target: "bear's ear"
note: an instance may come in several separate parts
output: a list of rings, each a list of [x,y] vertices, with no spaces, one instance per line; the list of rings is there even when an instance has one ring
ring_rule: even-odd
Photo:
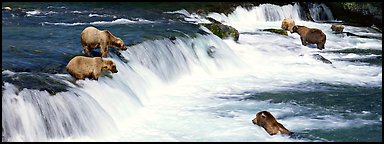
[[[262,118],[266,118],[267,117],[263,112],[261,115]]]
[[[297,31],[298,27],[299,26],[295,25],[292,27],[292,33]]]
[[[113,36],[111,32],[107,30],[104,30],[104,34],[105,33],[109,36]]]
[[[111,60],[107,60],[105,61],[106,65],[114,65],[113,61]]]

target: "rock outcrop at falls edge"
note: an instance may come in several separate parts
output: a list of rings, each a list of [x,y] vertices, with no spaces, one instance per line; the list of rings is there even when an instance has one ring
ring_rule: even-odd
[[[373,25],[380,31],[382,30],[382,2],[322,2],[328,7],[329,7],[335,19],[344,21],[348,23],[369,27]],[[295,2],[205,2],[207,3],[202,3],[186,8],[190,12],[195,12],[200,15],[205,15],[211,12],[223,13],[223,14],[227,15],[233,12],[237,6],[241,6],[247,9],[251,9],[252,7],[257,6],[261,4],[268,3],[281,6],[289,4],[295,4]],[[304,20],[313,21],[313,19],[310,15],[309,11],[308,6],[311,2],[296,2],[300,5],[301,9],[300,17]],[[353,17],[350,16],[353,15]]]
[[[223,38],[232,37],[236,42],[239,38],[239,31],[234,28],[230,26],[226,25],[223,24],[213,19],[208,17],[207,19],[211,21],[213,23],[207,24],[199,24],[207,28],[214,34],[223,39]]]
[[[374,24],[381,32],[382,28],[382,2],[324,2],[324,4],[328,6],[330,9],[335,19],[341,20],[350,23],[354,23],[358,24],[362,26],[370,27]]]

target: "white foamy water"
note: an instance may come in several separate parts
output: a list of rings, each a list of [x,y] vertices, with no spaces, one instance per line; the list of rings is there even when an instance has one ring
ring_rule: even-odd
[[[196,24],[203,23],[211,23],[210,21],[195,13],[190,14],[187,10],[183,9],[181,10],[180,10],[169,12],[165,12],[163,13],[176,14],[180,14],[184,16],[184,20],[188,22]]]
[[[233,13],[227,15],[226,17],[224,14],[212,13],[208,14],[208,17],[214,18],[216,20],[225,24],[235,27],[240,33],[245,31],[249,32],[261,27],[258,26],[266,26],[275,25],[276,22],[280,28],[281,22],[284,18],[291,18],[295,20],[300,20],[299,11],[301,10],[297,4],[291,5],[286,5],[281,7],[276,5],[270,4],[261,4],[260,6],[254,7],[248,10],[240,6],[236,7]]]
[[[34,10],[32,11],[28,11],[26,12],[27,16],[31,16],[40,14],[41,13],[43,12],[40,10]]]
[[[89,25],[87,24],[94,25],[114,25],[131,24],[136,24],[151,23],[155,23],[155,22],[139,18],[135,19],[136,20],[131,20],[123,18],[122,18],[111,21],[98,21],[87,23],[75,22],[77,23],[64,23],[58,22],[60,23],[44,22],[40,23],[43,25],[47,24],[50,25],[57,25],[68,26],[85,25]]]
[[[117,18],[117,17],[113,15],[103,14],[95,14],[91,13],[87,16],[90,17],[110,17]]]
[[[334,53],[324,53],[312,46],[302,46],[298,35],[289,33],[288,37],[259,30],[265,28],[280,28],[280,19],[286,17],[295,17],[297,6],[288,5],[281,7],[266,4],[253,8],[250,12],[238,6],[234,13],[226,17],[220,14],[221,19],[217,19],[234,27],[242,32],[237,43],[230,39],[222,40],[214,35],[198,35],[194,38],[178,37],[173,42],[168,39],[146,41],[132,46],[120,54],[130,62],[124,63],[115,54],[109,55],[116,64],[119,72],[110,77],[101,77],[98,81],[88,80],[80,80],[74,84],[68,81],[69,75],[57,75],[72,87],[66,92],[61,92],[52,97],[45,91],[25,89],[19,91],[11,84],[5,83],[2,101],[2,117],[8,119],[1,124],[8,130],[9,141],[190,141],[197,142],[212,141],[216,142],[227,141],[312,141],[307,139],[297,139],[279,134],[271,136],[265,132],[263,128],[253,125],[251,121],[257,112],[265,110],[269,111],[288,129],[297,133],[307,130],[324,130],[366,126],[381,123],[381,119],[376,121],[357,118],[346,119],[338,113],[330,115],[327,110],[319,106],[310,107],[289,103],[275,103],[270,100],[243,100],[246,91],[269,92],[290,89],[295,89],[298,84],[307,82],[367,86],[381,86],[382,67],[363,63],[335,60],[339,58],[362,58],[371,56]],[[375,39],[344,37],[333,34],[330,29],[330,24],[309,22],[297,20],[297,24],[322,29],[327,36],[327,42],[323,51],[349,49],[349,48],[382,50],[381,40]],[[272,21],[263,18],[252,21],[252,16],[261,16],[265,9],[276,9],[275,16],[271,16]],[[319,54],[333,62],[331,66],[313,58],[312,54]],[[115,23],[130,23],[128,19],[120,19],[110,22],[99,22],[104,24]],[[364,28],[345,26],[351,32],[363,31]],[[216,48],[212,58],[207,52],[212,45]],[[3,71],[3,74],[16,74],[10,71]],[[215,14],[208,14],[216,19]],[[177,11],[188,15],[184,11]],[[47,124],[51,128],[45,128]]]

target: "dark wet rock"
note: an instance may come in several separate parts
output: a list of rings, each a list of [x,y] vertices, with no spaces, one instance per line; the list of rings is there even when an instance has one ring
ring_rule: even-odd
[[[342,34],[345,34],[347,36],[354,36],[362,38],[378,39],[380,39],[381,41],[382,37],[369,36],[361,35],[354,34],[350,32],[342,32]]]
[[[373,57],[361,58],[337,58],[334,60],[343,61],[354,62],[363,63],[363,65],[369,64],[370,65],[374,65],[381,66],[382,64],[382,56],[371,56]]]
[[[304,20],[310,21],[314,21],[310,13],[309,6],[310,3],[306,2],[299,2],[298,4],[300,7],[300,18]]]
[[[341,20],[346,22],[347,23],[356,23],[361,25],[362,26],[369,27],[373,25],[376,25],[378,29],[382,30],[382,2],[324,2],[324,4],[328,6],[332,12],[333,15],[335,19]]]
[[[212,23],[208,24],[199,24],[207,28],[214,34],[223,39],[223,38],[232,37],[236,42],[239,38],[239,32],[234,28],[230,26],[226,25],[223,24],[213,19],[210,19]]]
[[[322,62],[327,64],[331,64],[333,63],[329,60],[325,58],[319,54],[313,54],[312,56],[316,59],[322,61]]]
[[[172,41],[176,40],[176,37],[175,36],[171,36],[168,38]]]
[[[176,43],[174,42],[176,39],[176,37],[175,36],[171,36],[167,38],[173,43],[174,44]]]
[[[354,53],[352,54],[367,55],[373,55],[369,57],[357,58],[336,58],[333,60],[341,61],[358,62],[372,65],[376,65],[381,66],[382,64],[382,50],[374,49],[364,49],[352,48],[348,48],[350,49],[334,50],[325,51],[322,53],[336,53],[349,54]]]
[[[288,35],[287,31],[282,29],[265,29],[262,31],[266,31],[278,34],[283,35]]]
[[[33,65],[29,64],[21,63],[3,63],[3,70],[10,70],[14,72],[40,72],[52,74],[65,73],[67,73],[65,69],[66,63],[64,62],[50,62],[52,63],[46,62],[42,62],[40,63],[34,63]]]
[[[3,74],[2,73],[3,84],[4,86],[4,82],[8,82],[12,84],[21,91],[21,90],[25,88],[32,89],[36,89],[42,91],[46,91],[52,95],[54,95],[58,92],[65,92],[69,86],[61,81],[57,79],[50,77],[51,74],[41,73],[34,73],[30,72],[32,73],[17,73],[13,75]]]
[[[214,46],[210,46],[207,50],[207,54],[212,58],[214,58],[214,53],[215,53],[217,48]]]
[[[210,17],[206,17],[206,19],[215,24],[220,24],[222,23]]]
[[[329,53],[329,52],[336,53],[343,53],[348,54],[353,53],[367,55],[373,54],[376,55],[380,55],[382,54],[382,50],[370,49],[364,49],[354,48],[351,48],[347,49],[337,50],[333,50],[323,51]]]

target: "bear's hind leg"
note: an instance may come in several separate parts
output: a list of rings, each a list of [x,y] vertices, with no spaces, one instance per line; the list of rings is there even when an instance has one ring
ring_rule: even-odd
[[[101,55],[103,58],[107,58],[108,51],[108,47],[101,47],[100,49]]]

